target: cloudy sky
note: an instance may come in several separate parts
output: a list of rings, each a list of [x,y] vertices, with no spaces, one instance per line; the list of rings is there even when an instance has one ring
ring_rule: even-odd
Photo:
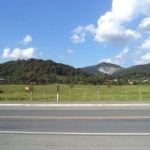
[[[70,65],[74,67],[82,67],[94,65],[103,62],[117,64],[123,67],[129,67],[133,65],[145,64],[150,63],[150,0],[12,0],[14,1],[6,0],[1,0],[0,3],[0,63],[3,63],[12,60],[33,58],[47,60],[52,60],[56,62]]]

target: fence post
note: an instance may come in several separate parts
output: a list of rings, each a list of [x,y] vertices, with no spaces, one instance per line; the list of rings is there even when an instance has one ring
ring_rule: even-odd
[[[18,92],[18,101],[20,101],[20,92]]]
[[[8,92],[6,92],[6,101],[8,101]]]
[[[142,94],[140,90],[140,101],[142,98]]]
[[[97,91],[98,101],[99,99],[99,91]]]
[[[84,101],[86,98],[86,90],[84,93]]]
[[[33,101],[33,92],[31,90],[31,101]]]
[[[44,102],[46,99],[46,91],[44,89]]]
[[[59,100],[59,94],[57,92],[57,103]]]
[[[59,99],[60,87],[58,83],[56,87],[57,93],[57,101],[58,103]]]
[[[70,91],[70,102],[71,100],[71,89]]]
[[[113,101],[113,91],[111,91],[111,96]]]
[[[127,99],[127,90],[126,92],[126,101]]]

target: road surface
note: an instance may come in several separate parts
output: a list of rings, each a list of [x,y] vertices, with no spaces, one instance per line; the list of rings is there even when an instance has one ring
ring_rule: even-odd
[[[55,149],[57,150],[62,149],[66,150],[77,149],[104,149],[125,150],[123,149],[150,150],[150,145],[149,143],[150,139],[150,111],[149,107],[122,107],[124,108],[116,107],[87,107],[72,107],[74,108],[66,107],[22,107],[24,106],[16,107],[4,107],[0,106],[0,147],[5,150],[10,149],[18,150],[21,149]]]

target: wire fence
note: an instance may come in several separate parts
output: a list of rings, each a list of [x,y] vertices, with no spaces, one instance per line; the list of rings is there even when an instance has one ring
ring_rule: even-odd
[[[128,91],[116,92],[118,91],[108,90],[107,92],[103,92],[99,91],[100,90],[90,92],[86,91],[74,92],[76,91],[70,90],[63,92],[57,93],[57,91],[52,91],[50,92],[46,90],[44,90],[40,92],[31,92],[33,91],[27,92],[19,92],[21,91],[16,92],[8,91],[4,92],[0,92],[0,101],[22,101],[32,101],[30,102],[37,101],[42,102],[46,101],[51,102],[63,102],[68,101],[75,102],[82,101],[80,102],[89,101],[132,101],[136,100],[145,101],[149,101],[150,99],[150,92],[146,91],[133,91],[135,92]]]

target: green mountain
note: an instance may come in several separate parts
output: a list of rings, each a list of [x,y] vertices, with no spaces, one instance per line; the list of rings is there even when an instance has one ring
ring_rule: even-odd
[[[133,66],[129,68],[123,68],[117,65],[112,64],[108,63],[101,63],[97,65],[81,68],[75,68],[71,66],[60,63],[57,63],[51,60],[34,59],[32,58],[27,60],[22,60],[10,61],[0,64],[0,78],[1,82],[0,83],[3,83],[3,80],[10,84],[18,83],[23,84],[27,84],[30,82],[34,81],[38,84],[54,83],[73,84],[71,83],[78,84],[92,84],[96,85],[101,84],[105,84],[106,79],[107,80],[111,80],[116,78],[119,79],[126,78],[126,80],[133,78],[144,80],[142,79],[148,79],[149,76],[150,78],[150,64]]]
[[[69,83],[73,81],[77,83],[83,80],[83,78],[86,78],[92,75],[80,69],[77,69],[68,65],[66,65],[59,63],[54,62],[51,60],[46,60],[36,59],[30,58],[32,59],[25,60],[21,60],[11,61],[0,64],[0,78],[11,81],[18,81],[20,80],[26,82],[36,81],[38,83],[57,83],[55,82],[62,83]]]
[[[142,78],[146,78],[150,77],[150,64],[138,65],[132,66],[128,68],[123,68],[117,65],[108,63],[100,63],[100,64],[92,66],[90,66],[82,68],[81,69],[85,71],[94,75],[109,74],[113,76],[115,78],[129,78],[127,79],[142,77]]]
[[[119,66],[114,64],[108,63],[102,62],[104,63],[97,64],[99,65],[90,66],[82,68],[81,69],[89,73],[96,75],[100,75],[105,73],[106,74],[112,74],[116,71],[121,69],[123,68]]]
[[[145,65],[140,65],[132,66],[128,68],[125,69],[125,68],[119,70],[113,73],[112,75],[120,78],[125,77],[130,78],[134,78],[135,76],[138,77],[146,77],[144,78],[150,77],[150,64],[143,64]]]

